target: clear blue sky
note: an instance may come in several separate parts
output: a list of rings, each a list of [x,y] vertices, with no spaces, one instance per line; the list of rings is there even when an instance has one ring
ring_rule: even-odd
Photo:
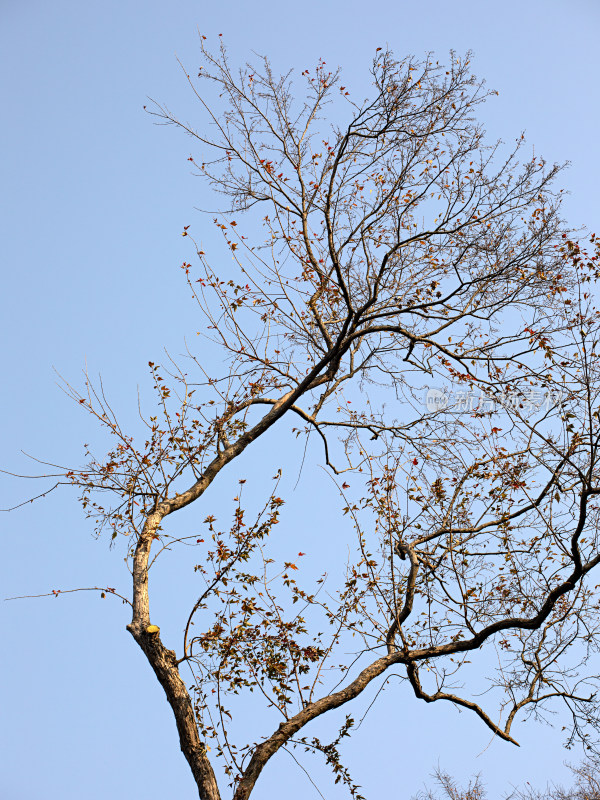
[[[154,126],[142,108],[149,94],[193,122],[195,109],[175,55],[192,69],[198,64],[196,28],[211,37],[223,32],[234,60],[247,60],[253,51],[270,55],[278,68],[304,68],[320,57],[345,69],[347,85],[361,83],[375,48],[389,43],[398,55],[434,51],[442,61],[450,49],[474,51],[474,70],[501,94],[484,110],[489,136],[510,139],[525,129],[529,141],[548,159],[573,163],[561,182],[571,193],[564,208],[570,223],[599,231],[597,194],[600,178],[598,151],[599,96],[597,62],[600,7],[596,0],[404,1],[369,3],[335,0],[286,4],[269,0],[221,5],[183,0],[90,0],[0,0],[0,55],[3,123],[0,129],[2,316],[1,467],[21,471],[31,468],[19,450],[59,463],[79,463],[82,443],[98,440],[90,422],[57,390],[53,367],[76,384],[86,362],[92,375],[101,372],[111,400],[126,417],[135,413],[136,384],[144,379],[147,360],[160,361],[162,350],[182,352],[184,335],[195,334],[195,316],[178,268],[191,254],[180,234],[184,225],[202,226],[193,206],[202,204],[203,186],[190,176],[186,160],[191,144],[173,130]],[[74,595],[62,598],[1,603],[3,740],[0,796],[8,800],[195,797],[162,693],[126,629],[127,609],[94,596]],[[529,724],[520,728],[521,751],[500,742],[489,743],[487,732],[467,715],[417,704],[405,694],[390,692],[348,750],[355,777],[371,798],[411,796],[439,763],[460,777],[482,771],[494,799],[511,782],[565,777],[559,734]],[[47,500],[0,517],[2,536],[2,597],[98,583],[128,588],[121,555],[94,539],[72,495],[56,493]],[[278,797],[284,784],[288,800],[313,797],[311,786],[283,754],[257,787],[256,800]],[[7,479],[0,483],[1,507],[25,498],[31,487]],[[156,583],[176,605],[178,572],[166,569]],[[326,789],[328,800],[343,795]]]

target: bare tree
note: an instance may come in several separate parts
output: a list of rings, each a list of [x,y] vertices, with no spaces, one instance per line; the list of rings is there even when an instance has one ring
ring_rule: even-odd
[[[528,786],[527,790],[518,790],[506,800],[598,800],[600,796],[600,784],[597,758],[586,761],[576,767],[570,767],[575,779],[575,785],[569,789],[565,789],[560,786],[548,787],[544,792]]]
[[[524,789],[517,789],[506,796],[504,800],[600,800],[600,783],[598,779],[598,761],[596,757],[585,761],[577,767],[569,766],[575,779],[575,785],[568,790],[558,785],[547,786],[545,790],[537,789],[530,784]],[[433,776],[444,797],[450,800],[485,800],[488,796],[484,786],[478,777],[473,780],[463,790],[449,774],[438,768]],[[438,800],[439,796],[429,789],[416,796],[413,800]]]
[[[390,51],[378,51],[372,64],[372,98],[358,103],[323,62],[300,75],[301,90],[293,87],[292,75],[274,76],[268,61],[233,71],[223,47],[213,56],[203,41],[199,83],[187,76],[205,119],[197,130],[158,105],[150,113],[188,133],[200,153],[189,160],[226,203],[211,216],[231,257],[219,267],[187,228],[199,261],[182,266],[203,318],[204,347],[179,365],[150,366],[159,403],[139,441],[123,430],[102,392],[88,381],[85,392],[69,391],[115,438],[110,452],[58,477],[81,488],[83,505],[116,546],[126,541],[132,577],[130,632],[156,674],[174,714],[180,743],[203,800],[229,796],[214,769],[227,776],[233,800],[249,799],[265,765],[282,749],[320,753],[355,798],[362,795],[340,759],[339,744],[355,724],[349,713],[336,741],[326,744],[306,729],[310,722],[347,704],[400,668],[406,687],[425,702],[444,701],[473,711],[494,734],[512,744],[517,715],[539,715],[561,701],[570,715],[569,739],[594,743],[596,679],[587,663],[598,642],[598,594],[588,575],[600,562],[598,535],[598,316],[591,299],[597,277],[595,239],[588,256],[559,218],[560,192],[553,188],[559,168],[524,153],[524,143],[487,145],[474,114],[489,93],[470,73],[469,59],[452,56],[446,68],[430,58],[396,61]],[[214,480],[277,423],[283,433],[318,437],[327,468],[344,496],[339,528],[356,543],[340,587],[300,584],[297,559],[280,562],[271,544],[285,520],[277,487],[283,461],[274,462],[275,487],[252,515],[245,506],[243,474],[228,527],[206,506]],[[149,569],[164,550],[191,545],[196,578],[203,586],[182,627],[182,642],[164,644],[150,613]],[[195,503],[201,510],[206,537],[168,532],[171,516]],[[238,719],[239,697],[248,695],[280,718]],[[475,669],[479,652],[496,648],[499,668],[490,674]],[[490,689],[485,706],[471,698],[482,684]],[[220,352],[219,375],[209,353]],[[454,395],[435,389],[451,382]]]
[[[442,770],[438,768],[433,775],[438,786],[443,791],[443,796],[449,800],[486,800],[487,794],[479,776],[470,781],[466,788],[462,789],[452,777]],[[418,794],[414,800],[438,800],[438,795],[429,789],[424,792]]]

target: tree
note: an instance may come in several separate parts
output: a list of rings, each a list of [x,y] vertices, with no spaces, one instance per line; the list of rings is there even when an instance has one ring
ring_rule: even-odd
[[[589,255],[559,217],[560,191],[553,189],[559,169],[534,156],[522,160],[523,136],[512,149],[486,143],[474,111],[489,95],[470,73],[469,59],[451,55],[447,68],[430,58],[396,61],[390,51],[378,50],[372,65],[373,97],[358,104],[323,61],[301,75],[305,95],[298,101],[290,74],[276,77],[267,60],[234,72],[223,47],[213,56],[202,41],[201,86],[187,76],[206,120],[198,132],[158,104],[149,112],[187,132],[201,152],[188,160],[227,204],[212,218],[232,259],[217,268],[186,227],[199,261],[182,266],[203,321],[201,354],[190,349],[185,364],[149,365],[158,402],[140,438],[125,432],[99,387],[67,390],[114,438],[107,456],[59,473],[58,482],[80,487],[83,506],[115,547],[126,547],[132,579],[130,632],[150,663],[173,711],[181,747],[203,800],[222,799],[214,765],[227,776],[234,800],[249,799],[265,765],[284,747],[319,752],[355,798],[362,795],[341,760],[338,745],[354,726],[349,712],[336,740],[326,745],[306,728],[319,717],[349,704],[398,666],[410,691],[427,703],[443,700],[472,711],[499,737],[514,744],[512,725],[518,713],[540,715],[553,703],[564,702],[570,715],[569,739],[593,745],[596,678],[585,669],[598,640],[598,595],[587,576],[598,564],[598,314],[593,305],[598,246],[593,236]],[[276,424],[289,435],[317,436],[326,466],[344,499],[339,526],[355,548],[339,587],[300,584],[301,540],[292,561],[279,558],[274,527],[286,520],[277,486],[284,463],[274,463],[275,485],[257,509],[255,488],[243,503],[244,476],[233,504],[231,525],[223,526],[207,506],[215,480]],[[149,569],[165,549],[192,546],[194,572],[203,587],[184,622],[181,644],[164,643],[150,613]],[[487,708],[471,699],[479,678],[468,658],[495,646],[501,667],[483,675],[493,688]],[[207,533],[182,536],[169,526],[175,513],[200,507]],[[259,731],[235,716],[239,695],[248,695],[280,717],[259,716]],[[468,690],[456,686],[458,672],[467,675]],[[210,359],[218,351],[221,373]],[[435,386],[453,384],[453,395]]]
[[[545,791],[538,790],[529,785],[527,789],[517,789],[506,796],[504,800],[597,800],[600,796],[600,783],[598,779],[598,765],[597,758],[587,760],[578,767],[569,766],[576,780],[574,786],[567,790],[559,786],[548,786]],[[436,782],[448,800],[485,800],[488,796],[484,786],[478,776],[469,783],[464,790],[446,773],[438,768],[434,774]],[[438,800],[438,796],[429,790],[418,795],[414,800]]]

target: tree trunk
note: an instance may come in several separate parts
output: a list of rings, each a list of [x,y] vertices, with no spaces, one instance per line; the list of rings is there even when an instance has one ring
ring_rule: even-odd
[[[174,715],[179,735],[180,747],[191,769],[198,788],[200,800],[221,800],[220,794],[213,770],[206,754],[206,748],[199,736],[193,707],[190,696],[179,672],[176,655],[173,651],[165,648],[160,639],[159,631],[149,632],[133,622],[127,628],[145,654],[164,690]]]

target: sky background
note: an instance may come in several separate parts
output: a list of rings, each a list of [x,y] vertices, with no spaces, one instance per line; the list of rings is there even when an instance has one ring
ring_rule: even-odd
[[[571,225],[600,230],[597,219],[599,90],[597,60],[600,6],[595,0],[574,0],[381,2],[217,3],[140,1],[0,0],[0,64],[3,122],[0,131],[2,313],[0,317],[3,389],[0,395],[0,467],[21,473],[33,470],[21,450],[44,460],[68,465],[82,462],[82,443],[103,441],[91,423],[58,389],[55,371],[81,387],[83,367],[102,378],[109,398],[125,421],[135,416],[137,384],[146,380],[148,360],[160,361],[164,349],[177,355],[198,325],[179,267],[192,253],[181,232],[185,224],[201,239],[205,222],[193,208],[202,204],[204,186],[189,174],[190,141],[173,129],[155,126],[142,109],[149,95],[193,122],[197,110],[176,57],[193,72],[199,63],[197,29],[214,41],[223,32],[233,62],[245,62],[254,52],[270,55],[276,69],[305,69],[321,57],[344,70],[346,86],[366,87],[366,72],[376,47],[388,45],[399,55],[474,51],[473,70],[500,93],[481,113],[491,138],[513,139],[522,132],[547,161],[572,162],[559,183],[570,192],[564,212]],[[195,789],[179,750],[171,714],[144,658],[125,629],[127,608],[91,593],[0,603],[2,723],[0,796],[8,800],[195,797]],[[461,779],[480,771],[494,799],[511,784],[566,779],[565,758],[579,759],[561,749],[560,733],[529,723],[516,730],[522,748],[494,741],[477,721],[450,709],[430,708],[391,688],[343,753],[368,798],[405,797],[418,790],[438,763]],[[110,585],[127,592],[128,580],[121,553],[94,539],[74,496],[64,492],[0,517],[3,546],[0,583],[2,598],[81,586]],[[325,522],[335,519],[324,481],[308,477],[291,496],[292,527],[312,559],[325,538],[316,523],[306,532],[300,513],[309,501]],[[266,770],[253,798],[267,800],[284,792],[289,800],[319,796],[284,753]],[[177,609],[190,599],[180,595],[181,563],[167,564],[156,579],[164,638],[179,636]],[[48,485],[3,478],[0,482],[0,507],[12,506]],[[314,772],[327,799],[343,796],[317,766]],[[284,457],[293,468],[299,455],[292,447]],[[272,435],[259,459],[278,444]],[[357,719],[368,703],[355,709]]]

